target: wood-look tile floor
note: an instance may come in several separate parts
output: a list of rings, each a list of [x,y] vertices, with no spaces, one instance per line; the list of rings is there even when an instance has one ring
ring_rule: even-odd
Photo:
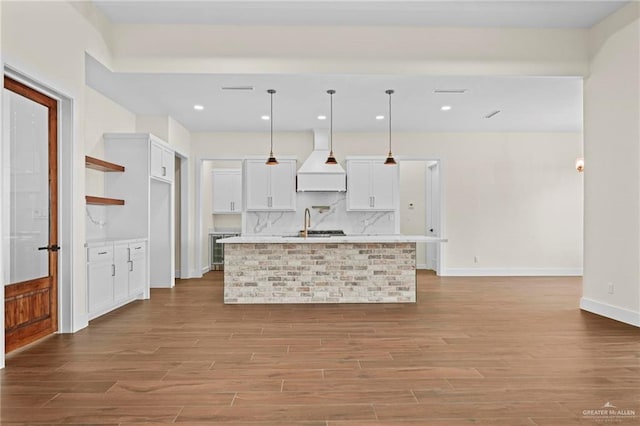
[[[89,327],[73,335],[55,335],[7,356],[7,367],[0,372],[1,424],[116,424],[317,425],[457,425],[461,424],[550,425],[618,423],[640,424],[640,330],[578,310],[581,287],[580,278],[440,278],[426,272],[419,272],[417,304],[357,305],[222,305],[222,272],[211,272],[202,279],[179,281],[175,289],[154,289],[150,301],[138,301],[91,322]],[[585,410],[600,410],[607,402],[626,412],[625,416],[596,416]]]

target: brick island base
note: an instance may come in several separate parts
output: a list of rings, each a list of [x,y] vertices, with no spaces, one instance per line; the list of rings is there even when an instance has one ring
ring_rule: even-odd
[[[416,301],[416,269],[415,264],[416,244],[408,242],[398,243],[303,243],[225,243],[224,264],[224,302],[228,304],[316,303],[411,303]]]

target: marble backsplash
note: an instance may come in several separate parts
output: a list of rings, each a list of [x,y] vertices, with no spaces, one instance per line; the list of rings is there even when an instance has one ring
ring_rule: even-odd
[[[359,234],[374,235],[393,234],[397,232],[395,211],[360,212],[346,211],[346,192],[302,192],[297,194],[297,212],[247,212],[245,216],[245,235],[295,235],[304,227],[304,210],[308,207],[311,212],[311,225],[310,230],[342,230],[347,234]]]

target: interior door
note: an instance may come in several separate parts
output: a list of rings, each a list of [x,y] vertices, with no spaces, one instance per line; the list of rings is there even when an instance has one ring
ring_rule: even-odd
[[[5,244],[5,275],[2,280],[5,287],[5,350],[9,352],[57,331],[57,302],[58,298],[57,283],[58,248],[57,229],[57,101],[29,87],[5,76],[4,81],[4,107],[5,133],[2,138],[4,185],[2,195],[9,205],[5,220],[3,240]]]

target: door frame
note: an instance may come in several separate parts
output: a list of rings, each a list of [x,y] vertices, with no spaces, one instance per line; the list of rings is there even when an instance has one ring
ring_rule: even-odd
[[[59,109],[57,100],[46,95],[41,92],[12,78],[6,74],[3,79],[3,88],[15,94],[47,108],[47,122],[48,126],[47,137],[47,177],[48,183],[49,225],[47,245],[58,245],[58,219],[59,215],[58,196],[58,115]],[[49,302],[49,318],[43,322],[38,321],[38,330],[27,335],[23,335],[24,329],[18,328],[9,348],[5,345],[5,350],[15,350],[55,333],[58,331],[58,305],[59,301],[58,280],[58,250],[47,250],[48,260],[48,272],[46,277],[40,277],[16,283],[9,283],[16,292],[23,287],[28,285],[32,287],[36,285],[41,289],[50,287]],[[5,288],[5,300],[8,295]],[[6,300],[5,302],[5,315],[6,313]]]
[[[208,156],[197,158],[195,165],[195,186],[194,190],[195,196],[195,242],[195,269],[192,273],[191,277],[202,277],[205,267],[202,262],[202,238],[208,238],[208,232],[206,236],[202,235],[203,229],[202,222],[203,218],[202,211],[202,177],[204,161],[239,161],[241,162],[247,158],[247,156]],[[206,268],[210,267],[207,263]],[[242,214],[244,217],[244,212]]]
[[[434,161],[426,164],[425,177],[425,200],[433,205],[436,204],[437,215],[434,220],[434,214],[428,214],[434,212],[425,210],[427,228],[431,227],[438,230],[437,236],[440,236],[442,232],[441,212],[442,208],[441,196],[442,188],[440,185],[440,161]],[[424,260],[428,268],[431,264],[429,257],[431,250],[435,250],[435,262],[434,269],[438,275],[440,275],[441,267],[439,260],[442,251],[440,245],[434,245],[431,249],[427,248],[425,252],[426,259]],[[433,169],[436,169],[438,174],[437,177],[437,189],[433,190],[433,175],[432,177]],[[437,196],[437,202],[433,203],[434,196]]]
[[[64,91],[54,88],[54,84],[47,84],[42,76],[34,77],[10,65],[5,63],[2,74],[10,77],[15,80],[51,97],[58,101],[58,212],[58,245],[62,248],[58,253],[58,333],[73,333],[87,326],[88,322],[87,316],[73,307],[83,302],[74,302],[75,287],[73,253],[77,250],[84,250],[73,245],[74,229],[77,214],[73,208],[74,201],[84,204],[83,190],[75,180],[74,156],[79,150],[77,138],[75,138],[74,122],[75,103],[74,98]],[[4,343],[4,314],[0,320],[0,368],[4,368],[5,364]],[[0,218],[4,217],[6,210],[10,207],[7,202],[0,201]],[[0,285],[0,295],[4,305],[4,285]],[[5,265],[1,265],[3,257],[0,257],[0,271],[4,272]],[[0,253],[7,249],[0,243]],[[0,92],[0,106],[3,100],[2,92]],[[1,225],[0,220],[0,232],[4,232]],[[0,172],[0,185],[3,178]],[[0,141],[4,134],[0,133]],[[3,130],[5,125],[0,124]],[[82,252],[75,254],[81,256]]]
[[[416,156],[396,155],[396,161],[421,161],[425,163],[425,183],[428,175],[428,166],[426,163],[435,162],[438,164],[439,172],[439,185],[438,185],[440,194],[439,201],[439,218],[440,238],[444,238],[445,229],[445,210],[445,189],[444,162],[442,159],[429,156]],[[436,274],[439,275],[444,271],[443,267],[446,254],[446,250],[440,245],[436,262]],[[424,191],[429,191],[426,187]],[[426,256],[426,249],[425,251],[425,258]]]

